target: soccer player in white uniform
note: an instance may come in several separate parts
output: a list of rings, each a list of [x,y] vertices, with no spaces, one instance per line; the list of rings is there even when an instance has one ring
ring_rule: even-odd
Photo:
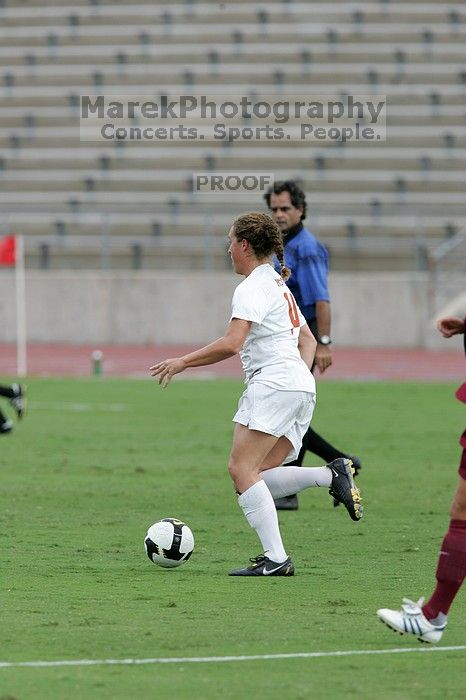
[[[328,487],[331,494],[345,505],[351,518],[357,521],[362,517],[362,505],[359,491],[353,482],[351,460],[340,458],[325,466],[314,468],[281,465],[294,459],[300,450],[303,436],[309,425],[315,405],[315,382],[310,370],[314,358],[316,342],[285,282],[289,272],[285,266],[281,231],[271,217],[263,213],[250,213],[241,216],[235,221],[229,233],[229,250],[235,272],[246,277],[234,292],[231,318],[224,335],[212,343],[182,357],[167,359],[152,366],[149,371],[165,388],[174,375],[190,367],[212,364],[240,353],[247,387],[241,398],[234,419],[235,427],[228,469],[236,490],[240,507],[262,544],[263,554],[250,560],[252,565],[229,572],[233,576],[290,576],[294,574],[294,564],[284,548],[273,498],[296,493],[312,486]],[[281,275],[274,270],[272,260],[274,253],[280,262]]]

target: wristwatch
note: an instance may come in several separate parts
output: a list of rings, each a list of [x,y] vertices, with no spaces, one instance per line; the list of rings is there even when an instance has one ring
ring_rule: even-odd
[[[327,345],[331,345],[332,342],[330,337],[327,335],[323,335],[319,337],[318,342],[320,344],[327,346]]]

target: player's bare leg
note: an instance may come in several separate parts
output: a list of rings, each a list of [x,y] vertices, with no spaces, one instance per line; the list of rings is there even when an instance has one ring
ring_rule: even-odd
[[[261,542],[264,554],[252,559],[252,565],[231,571],[231,576],[289,576],[294,574],[294,565],[284,549],[279,527],[277,514],[272,496],[265,482],[260,475],[260,467],[266,457],[279,441],[280,445],[276,449],[277,459],[285,459],[291,448],[290,443],[271,435],[250,429],[238,423],[235,426],[231,455],[229,462],[229,471],[239,496],[238,501],[248,522],[256,532]]]

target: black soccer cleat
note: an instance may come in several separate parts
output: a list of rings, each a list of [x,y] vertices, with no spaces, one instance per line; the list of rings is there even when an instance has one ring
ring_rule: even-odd
[[[346,508],[352,520],[358,521],[362,518],[363,510],[360,493],[354,482],[353,477],[354,470],[350,459],[342,458],[338,458],[329,464],[328,467],[332,473],[332,482],[329,491],[330,495],[343,504]]]
[[[280,510],[294,510],[292,511],[298,510],[299,506],[298,502],[298,498],[296,494],[290,495],[274,499],[275,506],[277,511]]]
[[[26,402],[25,387],[16,383],[11,386],[15,394],[9,401],[13,408],[15,409],[18,419],[21,419],[24,415],[26,408]]]
[[[355,456],[351,455],[348,455],[348,459],[352,460],[352,464],[354,471],[354,477],[358,476],[359,472],[361,469],[361,462],[359,458]],[[340,501],[338,499],[334,498],[333,499],[333,505],[334,507],[338,507],[340,505]]]
[[[273,561],[264,555],[260,555],[249,560],[253,563],[249,566],[241,569],[235,569],[229,572],[229,576],[293,576],[295,571],[293,562],[289,556],[283,563],[278,563]]]

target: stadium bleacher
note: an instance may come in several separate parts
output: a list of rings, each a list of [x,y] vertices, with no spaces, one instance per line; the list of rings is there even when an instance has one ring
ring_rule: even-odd
[[[330,247],[333,269],[412,269],[426,264],[428,256],[465,227],[464,178],[466,160],[465,95],[466,12],[460,3],[387,0],[367,2],[221,2],[123,2],[96,0],[40,3],[35,0],[4,0],[0,4],[0,231],[25,233],[28,264],[33,267],[114,265],[151,268],[182,267],[225,269],[225,235],[232,218],[241,211],[261,206],[261,199],[203,198],[192,192],[192,172],[274,172],[275,179],[298,178],[308,195],[310,226]],[[282,95],[387,95],[387,142],[299,142],[171,143],[79,141],[80,94],[151,95],[171,91],[211,94],[223,89],[226,94]]]

